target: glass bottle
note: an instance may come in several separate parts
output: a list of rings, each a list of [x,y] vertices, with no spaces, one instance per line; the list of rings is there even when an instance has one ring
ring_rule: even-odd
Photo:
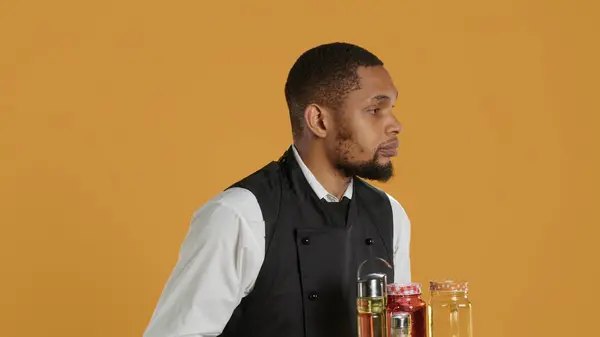
[[[368,259],[362,262],[358,268],[357,273],[357,311],[358,337],[388,337],[388,327],[386,311],[387,299],[387,274],[393,270],[390,264],[384,259],[378,257]]]
[[[411,329],[410,337],[426,337],[427,326],[426,322],[427,308],[427,303],[421,298],[422,290],[421,284],[417,283],[411,283],[407,284],[388,284],[387,291],[388,296],[387,305],[388,319],[391,321],[392,316],[402,313],[406,313],[410,315]]]
[[[367,275],[358,281],[357,315],[358,331],[358,337],[387,337],[386,297],[386,274],[373,273]]]
[[[430,281],[430,288],[431,295],[428,307],[429,337],[473,337],[472,330],[472,306],[468,296],[468,282],[464,281],[443,280],[441,281]]]

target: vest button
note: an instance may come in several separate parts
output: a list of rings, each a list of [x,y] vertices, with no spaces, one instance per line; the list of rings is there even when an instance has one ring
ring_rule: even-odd
[[[310,242],[309,238],[307,237],[303,238],[302,237],[301,241],[303,245],[308,245]]]
[[[374,241],[372,238],[367,238],[365,241],[366,245],[373,245]]]
[[[313,301],[318,299],[319,297],[317,293],[312,293],[309,295],[309,299]]]

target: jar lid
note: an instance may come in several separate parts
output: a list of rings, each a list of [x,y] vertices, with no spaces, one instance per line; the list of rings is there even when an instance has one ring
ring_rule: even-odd
[[[380,297],[384,297],[387,283],[387,275],[380,273],[372,273],[359,280],[357,284],[358,297],[369,297],[373,298]]]
[[[430,291],[455,291],[468,292],[468,282],[463,280],[443,280],[439,281],[430,281]]]
[[[392,329],[398,329],[407,330],[407,332],[409,332],[411,327],[411,317],[409,313],[396,313],[391,316],[391,324],[390,324]]]
[[[396,283],[392,283],[387,286],[388,295],[400,295],[404,296],[415,295],[420,295],[422,291],[422,287],[420,283],[412,283],[404,284]]]

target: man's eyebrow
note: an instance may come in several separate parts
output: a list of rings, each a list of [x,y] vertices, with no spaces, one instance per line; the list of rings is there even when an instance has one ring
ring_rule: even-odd
[[[385,100],[389,100],[392,98],[390,97],[389,96],[384,94],[379,94],[381,95],[377,95],[372,98],[372,100],[381,101]]]
[[[381,101],[390,100],[392,99],[391,96],[384,94],[379,94],[375,96],[370,99],[376,101]],[[398,98],[398,93],[396,93],[396,98]]]

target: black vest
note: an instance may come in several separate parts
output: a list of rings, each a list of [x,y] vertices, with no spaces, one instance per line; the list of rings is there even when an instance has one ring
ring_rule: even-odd
[[[307,182],[290,147],[278,162],[271,163],[232,186],[246,188],[256,196],[265,220],[265,259],[252,292],[246,296],[235,310],[220,337],[353,337],[357,335],[356,309],[356,292],[357,270],[360,263],[366,259],[380,257],[393,266],[393,218],[388,195],[357,178],[354,179],[353,196],[349,203],[346,225],[339,226]],[[388,272],[388,282],[393,282],[393,269]]]

